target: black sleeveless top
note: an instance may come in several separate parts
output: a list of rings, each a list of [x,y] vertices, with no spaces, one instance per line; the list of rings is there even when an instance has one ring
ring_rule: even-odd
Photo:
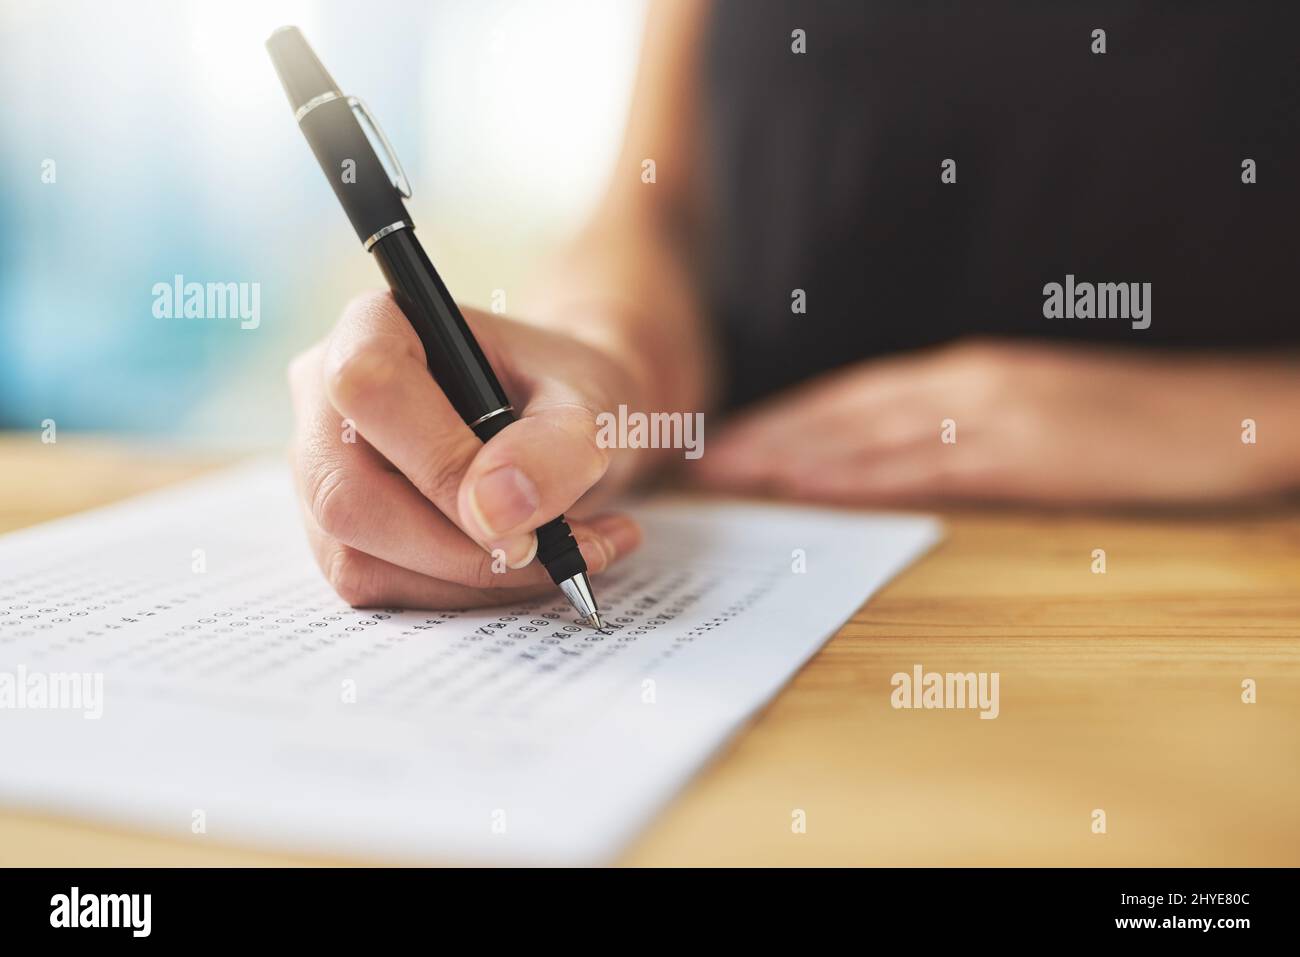
[[[702,166],[710,204],[708,292],[729,368],[728,405],[742,403],[841,364],[974,334],[1113,341],[1135,347],[1257,348],[1300,341],[1300,57],[1300,4],[1232,6],[1209,14],[1178,4],[1127,2],[1072,13],[1047,4],[716,0],[702,65],[705,96]],[[1151,282],[1151,328],[1137,331],[1124,319],[1044,318],[1044,286],[1069,274],[1078,282]],[[942,163],[955,160],[956,183],[941,182]],[[1245,159],[1255,160],[1257,183],[1242,183]],[[806,315],[791,312],[796,288],[806,295]],[[806,54],[791,52],[796,28],[806,35]],[[1104,29],[1106,53],[1094,53],[1094,29]]]

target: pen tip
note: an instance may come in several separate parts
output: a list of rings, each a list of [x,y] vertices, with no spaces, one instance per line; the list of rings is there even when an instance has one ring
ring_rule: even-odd
[[[580,573],[559,583],[560,589],[578,614],[579,621],[599,629],[604,627],[586,573]]]

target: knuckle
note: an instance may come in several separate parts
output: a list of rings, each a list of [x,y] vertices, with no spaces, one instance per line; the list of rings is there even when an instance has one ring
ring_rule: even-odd
[[[349,300],[344,309],[345,316],[356,314],[383,313],[396,306],[390,293],[376,290],[369,290],[355,295]]]
[[[311,514],[319,528],[328,536],[344,541],[350,540],[353,536],[358,518],[362,513],[360,498],[353,481],[349,480],[345,469],[337,465],[319,467],[307,477],[306,497]]]
[[[432,451],[426,456],[414,475],[408,477],[423,496],[432,502],[451,504],[457,501],[462,478],[474,453],[474,449],[464,449],[455,444],[449,444]]]
[[[1017,380],[1017,365],[1015,351],[987,342],[975,342],[962,347],[960,355],[960,364],[955,376],[968,396],[978,400],[989,400],[1003,393],[1006,387]]]
[[[556,437],[564,440],[571,445],[576,441],[583,454],[570,456],[571,466],[580,472],[587,488],[603,476],[609,467],[611,452],[600,440],[600,431],[597,411],[584,405],[572,404],[564,407],[556,407],[556,411],[562,411],[562,418],[556,421]]]
[[[286,367],[286,377],[291,386],[303,381],[306,379],[310,364],[316,357],[317,351],[313,348],[296,354],[289,362]]]
[[[491,553],[486,552],[466,562],[463,568],[457,569],[453,581],[458,584],[478,588],[491,588],[501,586],[510,573],[502,554],[498,551]]]
[[[372,291],[355,296],[346,307],[340,325],[355,329],[365,338],[387,339],[395,350],[423,360],[423,348],[417,335],[389,292],[378,292]]]
[[[580,421],[579,434],[590,451],[587,457],[590,483],[594,484],[607,470],[610,462],[611,450],[603,445],[599,439],[599,432],[595,416],[588,412]]]
[[[382,598],[374,578],[374,566],[363,553],[346,545],[338,544],[332,548],[326,563],[326,576],[331,586],[339,597],[353,607],[363,607],[382,603]]]
[[[325,377],[327,388],[333,398],[348,401],[386,392],[399,372],[403,358],[402,353],[381,337],[369,337],[332,353],[326,364]]]

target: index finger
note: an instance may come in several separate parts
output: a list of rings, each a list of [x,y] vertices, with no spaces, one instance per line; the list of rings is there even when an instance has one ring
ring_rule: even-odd
[[[325,362],[325,385],[332,404],[342,415],[352,419],[367,441],[463,532],[489,549],[502,548],[512,567],[529,562],[536,547],[535,535],[520,535],[504,541],[483,541],[461,522],[456,498],[463,475],[483,446],[449,402],[428,371],[421,342],[389,294],[372,294],[355,299],[347,308],[327,343]]]

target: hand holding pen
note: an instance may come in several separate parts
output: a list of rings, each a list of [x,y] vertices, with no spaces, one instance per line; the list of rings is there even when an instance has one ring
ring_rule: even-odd
[[[329,338],[294,361],[290,376],[296,412],[295,469],[310,539],[321,567],[340,595],[353,604],[446,607],[502,603],[558,585],[582,618],[601,626],[588,575],[600,571],[638,545],[640,530],[625,514],[566,524],[562,514],[605,475],[609,454],[595,442],[597,413],[615,405],[628,373],[610,355],[561,335],[496,316],[459,310],[418,243],[401,198],[410,192],[391,148],[361,101],[342,95],[296,29],[283,28],[267,42],[297,118],[365,248],[375,256],[394,293],[355,300]],[[371,126],[397,172],[392,183],[356,119],[358,113]],[[343,159],[353,160],[356,176],[344,182]],[[347,441],[347,422],[355,429],[356,441]]]

